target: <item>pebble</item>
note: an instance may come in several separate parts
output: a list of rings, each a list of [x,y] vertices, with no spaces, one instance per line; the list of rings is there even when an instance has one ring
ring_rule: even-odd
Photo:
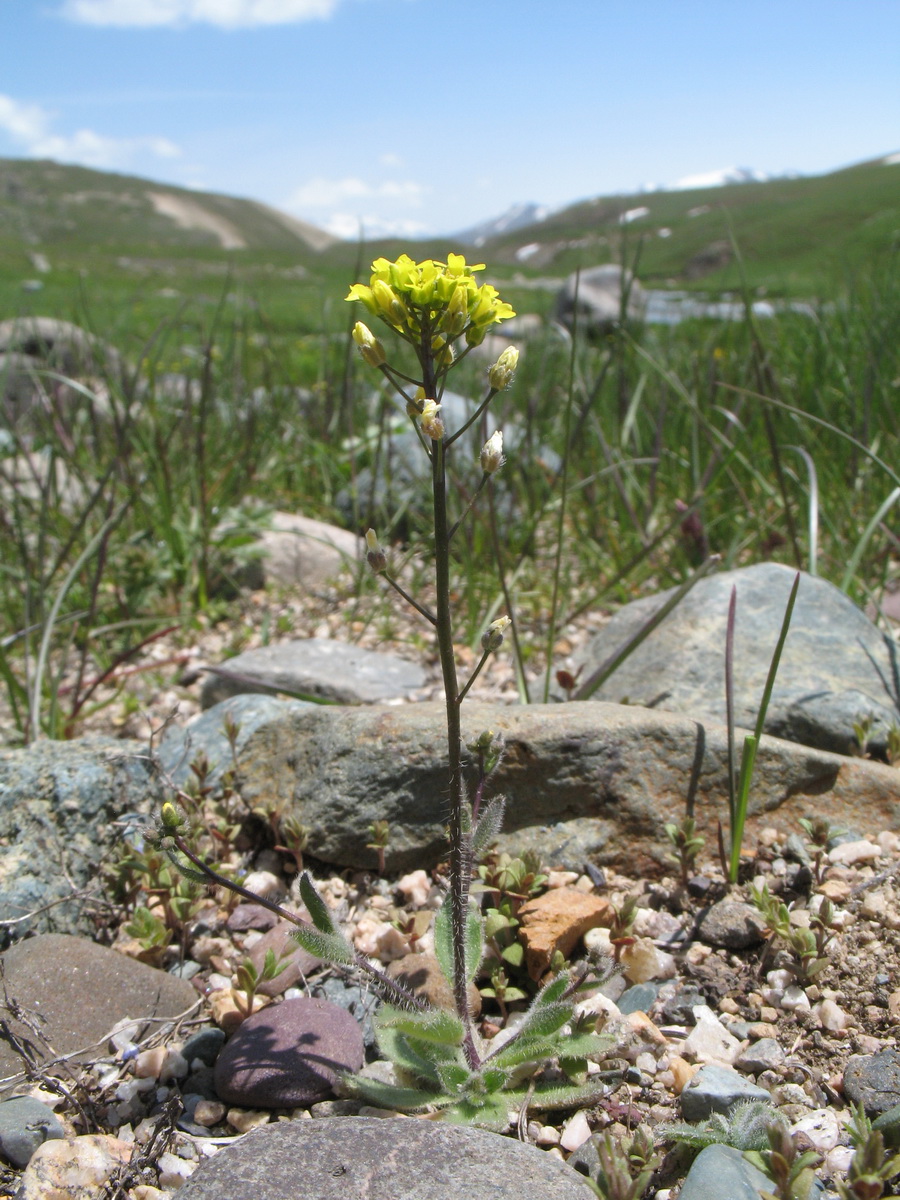
[[[750,1082],[730,1067],[713,1063],[702,1066],[682,1091],[680,1098],[682,1114],[686,1121],[703,1121],[716,1112],[727,1116],[737,1103],[747,1100],[770,1100],[770,1093]]]
[[[400,878],[395,886],[408,904],[418,910],[424,909],[436,891],[428,874],[422,869],[417,869]]]
[[[0,1103],[0,1149],[5,1157],[17,1167],[25,1167],[41,1144],[50,1139],[58,1139],[64,1136],[64,1126],[48,1106],[29,1096],[22,1096]]]
[[[192,1113],[193,1121],[198,1125],[208,1128],[218,1124],[223,1120],[226,1114],[226,1106],[218,1101],[200,1098],[197,1102]]]
[[[790,1133],[804,1133],[816,1151],[824,1155],[838,1144],[843,1130],[843,1126],[837,1112],[831,1108],[823,1108],[814,1110],[791,1125]]]
[[[539,980],[548,969],[554,953],[558,951],[568,958],[581,938],[591,929],[609,922],[611,915],[610,900],[564,887],[547,892],[523,905],[519,911],[520,926],[519,937],[525,947],[526,966],[532,979]]]
[[[744,949],[761,943],[765,936],[765,924],[759,912],[751,905],[736,901],[722,900],[702,912],[697,920],[696,936],[708,945],[736,950]]]
[[[874,861],[882,855],[880,846],[867,840],[858,840],[839,844],[828,852],[828,862],[833,865],[854,865],[858,863]]]
[[[818,892],[825,897],[836,903],[841,903],[847,900],[851,893],[851,886],[847,881],[835,879],[826,879],[818,886]]]
[[[364,1060],[363,1037],[358,1023],[345,1009],[321,999],[293,999],[248,1017],[219,1055],[215,1067],[215,1084],[219,1098],[229,1104],[262,1108],[305,1106],[328,1097],[342,1072],[355,1072],[361,1068]]]
[[[773,1038],[764,1038],[757,1041],[743,1051],[734,1061],[734,1065],[737,1070],[746,1073],[757,1075],[766,1070],[778,1070],[785,1062],[785,1053],[778,1041]]]
[[[739,1150],[722,1144],[714,1144],[704,1148],[693,1162],[679,1194],[679,1200],[722,1200],[726,1197],[730,1200],[759,1200],[760,1192],[771,1192],[772,1182],[757,1168],[747,1161]]]
[[[666,1021],[678,1024],[694,1024],[694,1007],[706,1004],[706,998],[703,992],[693,984],[687,984],[678,987],[673,996],[666,1000],[662,1009],[662,1017]]]
[[[677,965],[673,955],[658,948],[649,939],[637,938],[634,943],[625,947],[620,954],[620,965],[627,980],[633,984],[639,984],[656,979],[662,980],[674,978],[677,973]]]
[[[231,932],[241,932],[252,930],[264,932],[274,927],[279,921],[278,915],[262,905],[248,902],[237,905],[234,910],[230,913],[226,922],[226,928]]]
[[[279,920],[273,927],[265,932],[253,946],[248,956],[255,968],[262,972],[267,953],[271,950],[282,969],[274,978],[260,982],[257,993],[271,997],[282,995],[287,989],[295,985],[321,965],[321,961],[302,947],[292,936],[295,926],[291,921]]]
[[[637,1011],[648,1012],[656,1000],[659,993],[659,987],[649,982],[642,982],[628,988],[618,1000],[618,1007],[620,1012],[625,1015]]]
[[[221,1029],[212,1026],[208,1026],[197,1031],[186,1040],[182,1047],[182,1054],[192,1067],[198,1059],[206,1066],[210,1067],[214,1065],[216,1059],[225,1041],[225,1035]]]
[[[844,1071],[843,1082],[845,1096],[854,1103],[862,1103],[869,1116],[880,1115],[900,1103],[900,1053],[891,1046],[876,1054],[863,1056],[853,1055]]]
[[[560,1134],[559,1145],[565,1150],[570,1152],[575,1150],[589,1139],[592,1131],[585,1110],[579,1110],[565,1124]]]
[[[261,1126],[268,1124],[270,1120],[270,1114],[266,1112],[236,1108],[232,1108],[227,1111],[226,1116],[227,1123],[239,1133],[243,1134]]]
[[[682,1052],[688,1057],[702,1063],[711,1063],[716,1062],[730,1064],[734,1062],[742,1048],[741,1042],[727,1031],[719,1019],[707,1005],[696,1005],[693,1010],[695,1026],[683,1043]]]
[[[184,1183],[194,1172],[199,1164],[190,1162],[170,1152],[164,1152],[158,1159],[159,1183],[163,1189],[180,1189]]]
[[[822,1028],[830,1032],[843,1032],[849,1024],[849,1018],[846,1012],[833,1000],[825,999],[812,1010]]]
[[[95,1200],[118,1167],[130,1160],[133,1149],[132,1145],[116,1137],[98,1134],[91,1134],[45,1142],[36,1150],[24,1172],[16,1196],[18,1200],[54,1200],[58,1197],[67,1200]]]
[[[811,1009],[810,1001],[804,990],[795,983],[785,989],[780,1001],[780,1007],[786,1011],[796,1011],[800,1009]]]

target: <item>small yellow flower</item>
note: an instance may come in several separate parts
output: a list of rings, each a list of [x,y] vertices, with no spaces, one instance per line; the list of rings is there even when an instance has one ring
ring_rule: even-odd
[[[370,567],[375,574],[381,573],[386,569],[387,563],[386,555],[379,543],[375,530],[371,528],[366,531],[365,537],[367,548],[367,561]]]

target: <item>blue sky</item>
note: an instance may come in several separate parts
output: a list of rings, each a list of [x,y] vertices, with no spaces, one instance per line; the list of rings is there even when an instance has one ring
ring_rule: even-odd
[[[361,220],[368,235],[447,233],[500,213],[514,203],[533,201],[554,207],[588,196],[635,190],[737,165],[768,173],[816,173],[900,150],[900,2],[894,0],[195,0],[0,0],[0,157],[48,157],[208,190],[253,197],[345,236],[355,237]]]

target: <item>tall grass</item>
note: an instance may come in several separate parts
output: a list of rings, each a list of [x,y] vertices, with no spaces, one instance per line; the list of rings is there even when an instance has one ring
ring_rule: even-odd
[[[885,585],[897,550],[895,454],[900,423],[900,284],[887,262],[810,317],[788,314],[756,325],[691,320],[678,326],[623,326],[601,339],[565,338],[551,325],[524,345],[516,384],[499,398],[491,423],[504,429],[509,464],[497,478],[491,507],[482,506],[454,544],[453,572],[466,581],[465,637],[473,641],[502,604],[494,572],[479,565],[496,559],[515,606],[522,697],[552,651],[553,634],[586,608],[618,605],[645,590],[682,583],[714,552],[730,567],[772,557],[817,571],[863,605]],[[274,507],[364,528],[371,523],[411,549],[428,533],[423,515],[427,480],[401,480],[387,496],[354,487],[365,470],[397,471],[388,409],[346,351],[342,312],[323,309],[319,327],[294,338],[268,319],[262,296],[256,306],[188,306],[143,341],[117,330],[130,364],[124,375],[73,387],[56,376],[42,376],[45,404],[8,434],[0,464],[0,609],[3,615],[0,664],[9,721],[22,738],[78,732],[71,691],[141,645],[157,629],[189,625],[203,610],[225,606],[245,549]],[[482,392],[485,365],[471,354],[455,373],[455,386],[473,398]],[[472,474],[461,468],[450,484],[468,497],[478,480],[474,464],[485,430],[470,430]],[[28,487],[21,480],[25,462],[34,462]]]

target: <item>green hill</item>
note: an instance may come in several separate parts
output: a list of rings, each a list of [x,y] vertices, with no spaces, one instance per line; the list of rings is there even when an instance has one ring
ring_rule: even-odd
[[[823,175],[682,191],[666,191],[590,199],[556,212],[543,222],[488,240],[478,251],[493,266],[517,267],[526,277],[550,269],[555,274],[639,255],[638,276],[649,286],[684,286],[717,292],[739,286],[740,276],[732,249],[732,236],[739,249],[750,285],[776,294],[809,295],[833,292],[850,276],[888,253],[900,240],[900,158],[894,155]]]

